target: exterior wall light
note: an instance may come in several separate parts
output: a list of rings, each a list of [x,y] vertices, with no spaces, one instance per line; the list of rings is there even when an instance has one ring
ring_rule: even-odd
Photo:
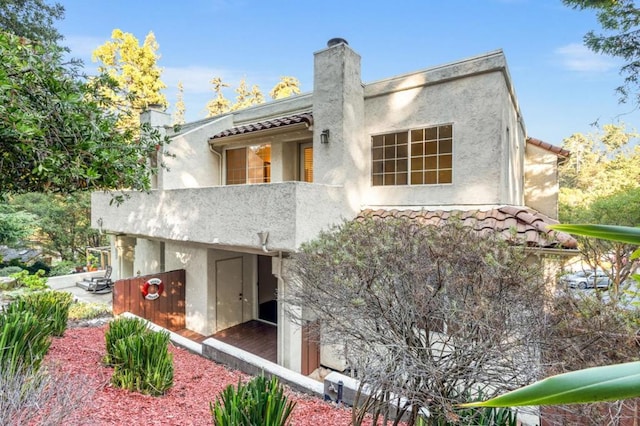
[[[268,250],[266,246],[267,244],[269,233],[268,231],[262,231],[257,233],[260,240],[260,243],[264,252],[268,252]]]
[[[329,129],[323,129],[320,135],[320,140],[322,144],[327,144],[329,143],[329,139],[330,133]]]

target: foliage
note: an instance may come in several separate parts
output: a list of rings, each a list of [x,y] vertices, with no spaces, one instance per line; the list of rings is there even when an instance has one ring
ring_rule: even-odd
[[[426,407],[433,420],[450,418],[452,405],[460,401],[466,392],[496,393],[512,387],[517,383],[526,384],[538,376],[538,355],[535,343],[542,341],[547,334],[544,307],[548,294],[541,279],[540,265],[527,259],[523,246],[510,246],[495,237],[484,237],[459,223],[438,227],[418,226],[412,220],[378,220],[368,217],[360,221],[348,222],[302,247],[301,252],[292,257],[293,285],[283,300],[287,306],[301,307],[301,314],[295,310],[288,312],[301,323],[316,318],[321,319],[321,341],[323,345],[337,345],[359,381],[380,394],[401,395],[406,399],[399,407],[399,415],[410,409],[408,425],[416,421],[419,407]]]
[[[29,311],[12,310],[8,312],[4,311],[0,313],[0,372],[16,373],[26,367],[38,370],[43,359],[49,348],[51,341],[50,327],[34,313]]]
[[[73,272],[76,265],[76,263],[72,261],[59,261],[51,267],[51,269],[49,273],[49,277],[60,276],[67,275]]]
[[[83,190],[108,190],[121,189],[146,190],[150,189],[151,175],[164,165],[154,166],[145,159],[157,155],[157,147],[169,141],[157,131],[145,126],[141,132],[117,131],[116,125],[126,112],[105,109],[114,106],[112,101],[101,94],[107,89],[118,89],[113,80],[103,74],[87,82],[80,77],[78,66],[63,64],[63,50],[51,45],[45,46],[4,32],[0,33],[0,108],[0,194],[35,192],[57,192],[68,193]],[[114,201],[119,202],[125,198],[123,194],[114,195]]]
[[[8,266],[6,267],[0,268],[0,277],[9,277],[13,274],[21,272],[23,270],[21,267],[17,266]]]
[[[169,333],[165,332],[146,331],[142,333],[132,334],[116,341],[113,347],[113,358],[115,362],[115,366],[111,381],[115,386],[125,389],[155,396],[163,395],[173,384],[173,355],[168,351]]]
[[[465,406],[506,406],[542,404],[566,404],[594,402],[640,397],[640,362],[633,362],[607,366],[603,366],[586,369],[551,377],[522,388],[486,401],[465,404]],[[554,230],[637,245],[640,245],[640,228],[598,225],[553,225]],[[640,248],[633,253],[632,257],[640,257]]]
[[[31,193],[10,197],[10,203],[16,210],[30,214],[36,219],[34,223],[36,230],[32,238],[47,253],[53,254],[63,260],[76,261],[84,259],[86,247],[96,247],[106,245],[106,236],[100,235],[99,231],[91,228],[91,203],[90,192],[79,192],[66,195],[54,194]]]
[[[176,102],[174,108],[173,125],[181,125],[185,123],[185,113],[186,109],[184,101],[184,88],[183,84],[180,80],[177,85],[178,90]]]
[[[125,115],[121,115],[117,126],[121,129],[128,129],[136,135],[140,126],[139,114],[148,109],[149,106],[158,105],[164,109],[168,106],[165,95],[161,92],[166,86],[161,79],[162,69],[158,67],[157,62],[160,57],[158,52],[159,46],[153,32],[149,32],[141,46],[136,36],[118,29],[113,29],[110,40],[94,50],[93,55],[93,61],[99,63],[98,71],[105,73],[116,82],[117,88],[107,87],[102,88],[102,95],[110,101],[108,105],[114,111],[126,111]]]
[[[46,0],[3,0],[0,4],[0,30],[9,32],[22,37],[35,41],[50,43],[58,43],[63,37],[53,25],[54,21],[64,18],[64,7],[59,3],[48,4]]]
[[[4,203],[0,203],[0,244],[11,246],[19,244],[33,233],[34,229],[34,223],[35,217],[27,212],[17,211],[14,207]]]
[[[229,385],[221,392],[214,404],[210,402],[210,410],[214,426],[251,426],[255,425],[274,426],[285,426],[296,404],[297,403],[288,400],[283,387],[279,383],[277,377],[267,379],[263,375],[255,377],[245,384],[239,381],[236,387]]]
[[[103,317],[112,315],[112,310],[109,305],[101,303],[90,303],[77,301],[69,306],[68,319],[73,320],[85,320]]]
[[[233,105],[226,97],[223,92],[225,88],[231,87],[228,83],[223,82],[220,77],[214,77],[211,81],[215,97],[206,104],[207,113],[207,117],[213,117],[230,111],[234,111],[258,104],[264,103],[264,96],[257,85],[252,86],[251,90],[249,90],[245,79],[241,80],[239,86],[234,90],[237,94],[236,101]],[[270,94],[273,99],[280,99],[300,93],[299,83],[298,79],[291,77],[281,77],[281,80],[275,85]]]
[[[106,354],[103,362],[107,365],[116,365],[119,361],[116,355],[116,345],[118,341],[128,336],[144,334],[147,330],[146,323],[143,319],[137,318],[131,318],[121,317],[111,322],[108,329],[105,334],[106,350]]]
[[[58,370],[54,371],[45,371],[29,366],[12,370],[4,370],[0,376],[0,425],[24,425],[28,424],[49,425],[69,424],[69,415],[86,403],[92,397],[94,390],[86,381],[84,377]]]
[[[48,326],[51,335],[56,336],[62,336],[67,328],[68,313],[73,300],[72,293],[54,291],[50,290],[46,291],[29,293],[21,295],[12,302],[5,308],[5,312],[9,313],[32,312],[44,324]]]
[[[47,288],[46,284],[47,280],[44,270],[39,270],[34,274],[30,274],[29,270],[24,270],[10,275],[10,277],[15,279],[18,287],[25,287],[32,290],[38,290]]]
[[[563,0],[564,4],[576,9],[592,9],[596,11],[597,17],[604,33],[597,34],[593,31],[589,31],[584,38],[585,45],[594,52],[622,58],[625,62],[620,71],[625,77],[624,84],[617,88],[622,103],[631,98],[637,104],[640,100],[638,89],[640,83],[638,73],[640,69],[640,50],[637,40],[640,30],[640,10],[635,4],[635,0]]]

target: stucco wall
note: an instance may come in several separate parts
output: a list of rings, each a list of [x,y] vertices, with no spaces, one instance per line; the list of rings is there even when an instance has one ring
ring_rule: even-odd
[[[159,241],[155,241],[142,238],[138,238],[136,243],[134,255],[134,271],[138,272],[139,271],[141,275],[146,275],[154,273],[162,272],[160,263],[161,255],[161,244]]]
[[[544,149],[527,143],[526,150],[525,183],[525,204],[550,217],[557,220],[558,216],[558,191],[559,189],[557,165],[558,159],[557,155]]]

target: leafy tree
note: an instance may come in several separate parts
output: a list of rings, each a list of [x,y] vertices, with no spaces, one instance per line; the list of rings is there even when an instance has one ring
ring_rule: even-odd
[[[0,194],[35,192],[73,192],[79,190],[109,190],[125,188],[147,190],[150,186],[150,175],[158,169],[144,160],[157,153],[157,147],[169,141],[158,132],[147,127],[140,138],[131,130],[117,131],[117,125],[123,114],[105,110],[105,106],[114,106],[113,101],[103,95],[101,88],[118,89],[108,76],[101,75],[90,81],[81,78],[79,65],[64,66],[62,49],[52,45],[45,46],[5,32],[0,32],[0,162]],[[115,201],[122,201],[123,195],[114,195]]]
[[[110,87],[103,87],[103,95],[110,100],[108,106],[117,111],[124,111],[128,113],[120,116],[119,128],[128,129],[135,132],[140,127],[139,114],[152,105],[158,105],[165,109],[168,105],[165,95],[161,92],[166,86],[161,80],[162,70],[156,65],[160,57],[158,53],[159,45],[156,40],[153,32],[149,32],[141,46],[133,34],[114,29],[110,40],[93,51],[93,60],[100,63],[98,70],[110,76],[117,84],[117,89]]]
[[[283,76],[279,82],[273,88],[270,93],[271,99],[280,99],[284,98],[289,97],[296,94],[300,94],[300,83],[298,79],[294,77]]]
[[[64,7],[59,3],[48,4],[45,0],[2,0],[0,3],[0,30],[8,32],[28,39],[33,41],[58,44],[63,37],[53,25],[55,21],[64,18]]]
[[[73,260],[84,259],[86,247],[94,247],[106,245],[106,237],[99,234],[97,230],[92,229],[90,224],[91,208],[90,194],[86,192],[80,192],[70,195],[49,194],[35,193],[23,194],[13,197],[10,205],[17,210],[33,217],[36,230],[32,238],[45,252],[52,254],[64,260]]]
[[[236,111],[254,105],[264,103],[264,96],[257,85],[253,85],[251,90],[249,90],[245,79],[241,80],[239,86],[234,90],[237,94],[235,103],[233,104],[226,98],[223,92],[225,88],[231,87],[230,85],[222,81],[221,77],[216,77],[211,80],[215,97],[206,104],[207,117],[211,117],[231,111]],[[270,95],[273,99],[280,99],[300,93],[299,82],[295,77],[281,77],[280,82],[271,90]]]
[[[5,245],[13,245],[18,244],[32,234],[34,230],[34,223],[35,217],[28,213],[21,211],[17,211],[12,206],[2,203],[0,205],[0,244]]]
[[[640,187],[640,176],[637,172],[640,168],[640,147],[632,143],[639,135],[635,132],[628,132],[623,124],[618,125],[608,124],[603,126],[603,132],[590,135],[574,134],[563,141],[563,147],[571,151],[573,155],[559,168],[559,177],[560,189],[559,196],[560,218],[561,222],[584,222],[583,216],[591,204],[597,199],[633,188]]]
[[[175,109],[173,117],[173,125],[181,125],[185,123],[185,113],[186,109],[184,101],[184,88],[183,84],[180,80],[177,85],[178,89],[177,100],[176,99]]]
[[[379,220],[367,218],[361,221],[347,222],[331,232],[323,233],[292,256],[291,286],[282,299],[286,306],[296,306],[288,313],[301,322],[319,319],[321,344],[343,348],[342,354],[359,382],[383,400],[391,395],[406,398],[399,402],[400,416],[408,410],[407,425],[417,421],[419,407],[428,409],[433,424],[443,424],[454,416],[451,405],[465,400],[468,393],[481,392],[486,396],[538,378],[538,345],[546,334],[545,294],[541,267],[528,259],[523,246],[512,247],[494,237],[484,237],[458,223],[439,227],[421,227],[411,220]]]
[[[620,95],[621,102],[625,102],[631,97],[636,104],[640,102],[639,82],[638,73],[640,69],[640,45],[637,40],[640,35],[640,9],[636,7],[635,0],[563,0],[564,4],[576,9],[592,9],[596,11],[598,20],[604,33],[597,34],[593,31],[588,32],[584,38],[585,45],[595,52],[620,57],[626,62],[621,68],[621,74],[626,75],[623,85],[616,89]]]

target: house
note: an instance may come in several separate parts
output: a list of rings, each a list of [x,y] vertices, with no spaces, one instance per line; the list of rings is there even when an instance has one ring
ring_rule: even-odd
[[[528,137],[503,52],[498,50],[467,59],[366,84],[361,81],[360,56],[342,39],[331,39],[327,47],[315,53],[313,92],[186,124],[173,137],[169,149],[176,157],[166,159],[169,170],[160,170],[151,193],[135,193],[121,206],[110,205],[110,194],[94,193],[92,200],[92,223],[111,235],[114,279],[148,275],[175,270],[185,270],[184,324],[187,330],[207,336],[256,319],[277,325],[277,363],[296,372],[308,373],[313,367],[300,325],[288,320],[286,312],[276,302],[276,295],[287,293],[287,256],[327,227],[369,211],[379,215],[415,215],[444,220],[454,212],[466,212],[467,219],[477,222],[481,228],[523,236],[533,249],[554,251],[575,248],[575,240],[566,235],[550,233],[546,226],[557,218],[557,166],[569,152]],[[161,111],[149,110],[142,117],[153,126],[169,132],[170,117]],[[340,365],[325,351],[321,351],[320,363],[339,369]]]

